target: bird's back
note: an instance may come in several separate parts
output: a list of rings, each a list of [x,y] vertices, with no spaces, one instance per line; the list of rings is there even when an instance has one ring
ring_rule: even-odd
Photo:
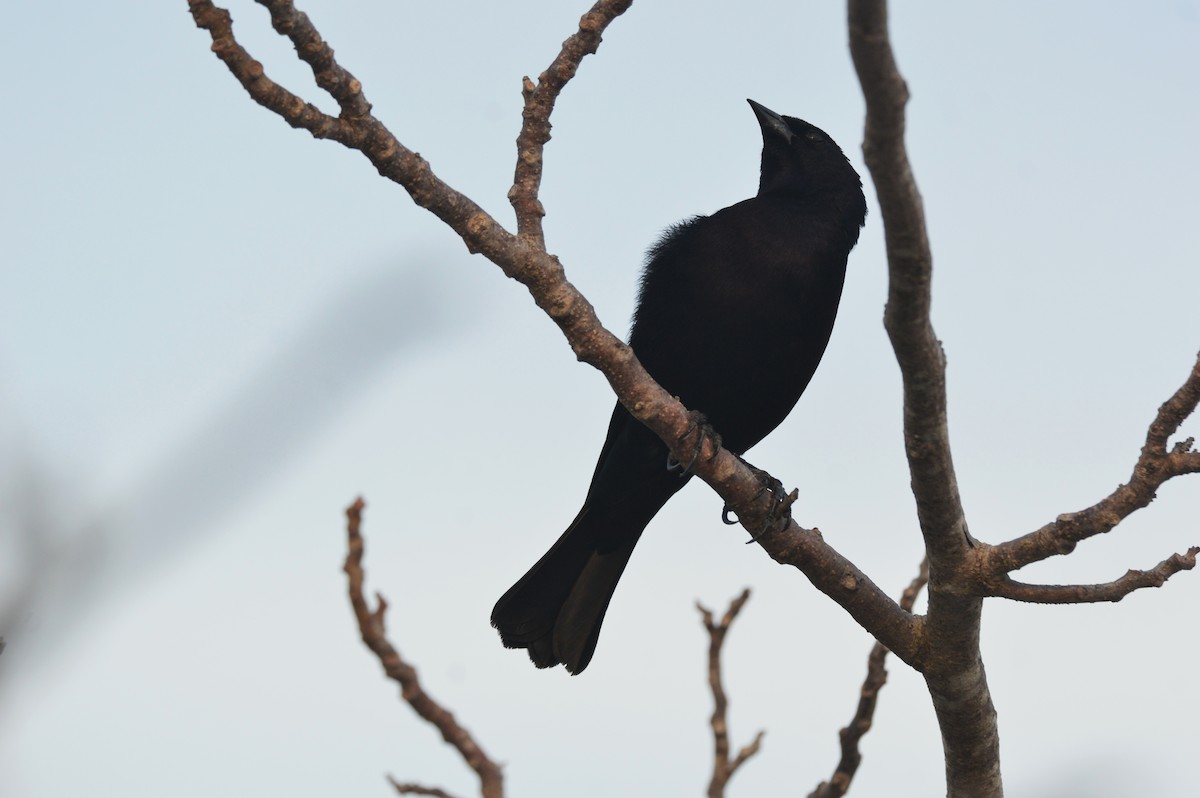
[[[631,347],[652,376],[690,408],[704,413],[732,451],[740,453],[754,445],[779,424],[794,405],[815,372],[831,333],[845,275],[846,261],[861,222],[839,220],[835,209],[823,208],[803,199],[754,197],[706,217],[698,217],[671,228],[650,252],[630,340]],[[852,224],[852,235],[842,232]]]

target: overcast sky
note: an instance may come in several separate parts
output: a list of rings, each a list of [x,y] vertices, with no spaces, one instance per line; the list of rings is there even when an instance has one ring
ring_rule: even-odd
[[[704,636],[693,601],[720,608],[745,585],[755,590],[726,647],[733,743],[768,729],[761,754],[736,775],[730,795],[806,794],[837,762],[837,731],[852,715],[871,640],[837,606],[719,522],[720,500],[697,481],[651,524],[618,590],[594,661],[582,677],[535,670],[522,653],[503,650],[487,621],[493,602],[560,534],[581,503],[614,399],[599,374],[580,363],[525,291],[463,245],[356,154],[293,129],[249,100],[193,24],[184,0],[14,6],[2,62],[9,122],[0,128],[0,610],[17,618],[0,664],[0,793],[11,798],[391,795],[383,773],[471,795],[475,777],[403,703],[359,641],[344,593],[344,506],[365,495],[368,587],[388,595],[391,638],[506,772],[510,796],[702,795],[711,762]],[[1200,347],[1200,156],[1200,2],[900,4],[891,23],[895,50],[912,92],[907,137],[935,252],[934,323],[949,357],[950,434],[971,532],[984,541],[1003,541],[1098,500],[1127,478],[1155,409],[1182,383]],[[643,252],[667,224],[753,195],[761,138],[745,97],[825,128],[860,170],[863,104],[848,55],[842,4],[640,0],[614,24],[558,103],[543,189],[548,244],[612,330],[626,332]],[[1182,573],[1160,591],[1141,591],[1115,606],[1034,607],[989,601],[983,648],[998,710],[1008,792],[1036,798],[1193,795],[1200,712],[1195,676],[1200,576]],[[440,175],[507,225],[522,76],[540,73],[575,27],[586,2],[309,2],[302,3],[383,120]],[[795,513],[897,596],[922,558],[900,434],[899,375],[881,324],[886,285],[879,211],[868,182],[869,211],[826,360],[795,412],[750,458],[801,491]],[[920,676],[894,662],[852,794],[932,796],[943,790],[939,735]],[[1104,582],[1199,543],[1200,478],[1169,483],[1153,506],[1069,558],[1028,569],[1030,580]],[[255,3],[232,5],[237,35],[274,78],[327,109],[332,106]]]

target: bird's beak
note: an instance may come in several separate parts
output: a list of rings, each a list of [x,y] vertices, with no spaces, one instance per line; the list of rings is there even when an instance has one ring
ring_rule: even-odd
[[[758,120],[765,137],[769,134],[782,138],[785,143],[789,143],[794,138],[794,134],[781,116],[751,99],[747,99]]]

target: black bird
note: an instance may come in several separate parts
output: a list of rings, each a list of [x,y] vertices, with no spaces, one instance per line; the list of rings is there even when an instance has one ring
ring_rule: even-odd
[[[781,116],[750,100],[764,137],[758,195],[707,216],[698,216],[671,227],[649,251],[629,343],[649,374],[690,409],[702,412],[730,451],[740,455],[778,427],[807,387],[828,344],[842,291],[848,255],[856,243],[867,212],[860,178],[836,143],[823,131],[800,119]],[[668,447],[617,403],[583,508],[557,542],[497,603],[490,618],[507,648],[526,648],[537,668],[561,665],[578,674],[590,663],[610,599],[645,526],[690,477],[676,463],[670,469]]]

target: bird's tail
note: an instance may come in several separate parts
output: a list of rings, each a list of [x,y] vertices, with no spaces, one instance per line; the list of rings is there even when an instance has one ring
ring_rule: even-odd
[[[597,519],[590,516],[586,504],[572,523],[550,550],[496,602],[490,621],[499,632],[506,648],[526,648],[531,659],[539,669],[563,664],[570,673],[577,674],[585,669],[593,656],[604,617],[615,589],[637,542],[637,535],[627,544],[603,552],[597,544],[601,537]]]

